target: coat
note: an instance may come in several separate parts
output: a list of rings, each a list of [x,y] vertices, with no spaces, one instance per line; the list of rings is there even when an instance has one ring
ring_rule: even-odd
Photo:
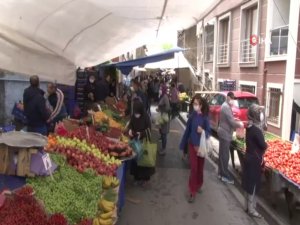
[[[240,126],[239,122],[237,122],[234,118],[232,110],[229,104],[225,101],[222,105],[221,108],[219,124],[218,131],[218,136],[227,141],[232,141],[232,138],[234,130]]]
[[[158,105],[158,109],[161,115],[163,114],[167,114],[169,118],[169,113],[171,108],[170,106],[170,102],[168,97],[167,94],[164,94],[161,98]],[[164,134],[165,134],[169,133],[170,125],[170,121],[160,125],[160,132]]]
[[[24,108],[24,113],[27,118],[29,128],[30,127],[41,127],[46,126],[47,120],[48,120],[50,116],[50,112],[46,107],[46,101],[43,95],[44,93],[42,90],[37,87],[28,87],[24,92],[23,96]]]
[[[264,153],[267,148],[267,145],[264,139],[264,136],[261,129],[255,126],[252,126],[246,129],[246,153],[244,161],[243,173],[242,178],[242,186],[245,191],[249,194],[253,194],[255,187],[255,192],[259,191],[261,184],[262,165],[263,161],[263,157]]]

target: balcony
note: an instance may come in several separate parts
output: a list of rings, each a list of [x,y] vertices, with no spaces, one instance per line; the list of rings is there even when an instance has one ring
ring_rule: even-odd
[[[250,64],[254,64],[256,63],[257,53],[257,46],[254,46],[250,44],[250,39],[245,39],[241,41],[241,44],[240,63]]]
[[[219,44],[218,49],[218,64],[228,64],[228,44]]]

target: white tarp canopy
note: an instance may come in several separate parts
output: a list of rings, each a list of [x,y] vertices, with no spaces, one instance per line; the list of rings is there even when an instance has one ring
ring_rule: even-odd
[[[37,74],[41,77],[48,80],[55,80],[60,83],[69,84],[74,84],[76,67],[87,67],[101,63],[149,42],[155,38],[157,34],[162,35],[170,30],[181,30],[196,24],[196,20],[208,9],[219,0],[131,0],[43,0],[0,0],[0,68],[25,74]]]
[[[179,52],[174,54],[174,58],[158,62],[153,63],[149,63],[145,65],[145,68],[148,69],[168,69],[183,68],[187,68],[191,67],[190,63],[188,61],[185,57],[182,52]]]

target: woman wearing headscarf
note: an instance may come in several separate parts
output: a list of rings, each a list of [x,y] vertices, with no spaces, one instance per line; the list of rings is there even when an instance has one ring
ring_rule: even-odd
[[[133,103],[133,113],[130,120],[128,127],[128,133],[131,139],[138,139],[142,141],[144,139],[150,134],[151,124],[150,118],[146,111],[142,102],[137,99],[135,99]],[[145,185],[150,179],[151,175],[153,175],[155,170],[154,168],[138,166],[136,161],[133,160],[131,164],[131,173],[134,177],[136,183],[138,184]]]
[[[261,216],[256,210],[256,202],[255,197],[260,188],[261,184],[261,179],[263,160],[264,153],[267,148],[267,144],[266,144],[261,126],[261,107],[256,104],[254,104],[249,107],[248,114],[248,124],[246,130],[246,153],[244,163],[244,167],[242,179],[242,186],[246,193],[246,210],[250,216],[256,217],[260,218]]]
[[[165,155],[166,151],[167,140],[167,136],[169,132],[170,120],[169,116],[170,108],[170,103],[169,98],[167,92],[167,87],[166,85],[162,85],[161,87],[160,94],[160,100],[159,102],[157,111],[160,113],[159,122],[158,120],[159,125],[159,129],[161,137],[162,144],[162,148],[160,152],[158,153],[161,155]]]

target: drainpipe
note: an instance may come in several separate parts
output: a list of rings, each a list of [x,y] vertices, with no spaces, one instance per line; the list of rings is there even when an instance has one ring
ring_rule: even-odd
[[[260,103],[266,107],[267,104],[266,104],[267,88],[266,90],[267,84],[267,77],[268,69],[266,67],[266,63],[264,63],[263,77],[262,92],[262,103]]]
[[[284,93],[283,99],[282,128],[282,135],[281,135],[284,140],[289,140],[291,132],[291,119],[292,115],[293,97],[294,89],[295,71],[297,51],[298,30],[299,22],[299,16],[300,0],[294,0],[290,2],[289,28],[288,45],[288,57],[290,59],[286,61],[286,66],[285,81],[283,93]]]

